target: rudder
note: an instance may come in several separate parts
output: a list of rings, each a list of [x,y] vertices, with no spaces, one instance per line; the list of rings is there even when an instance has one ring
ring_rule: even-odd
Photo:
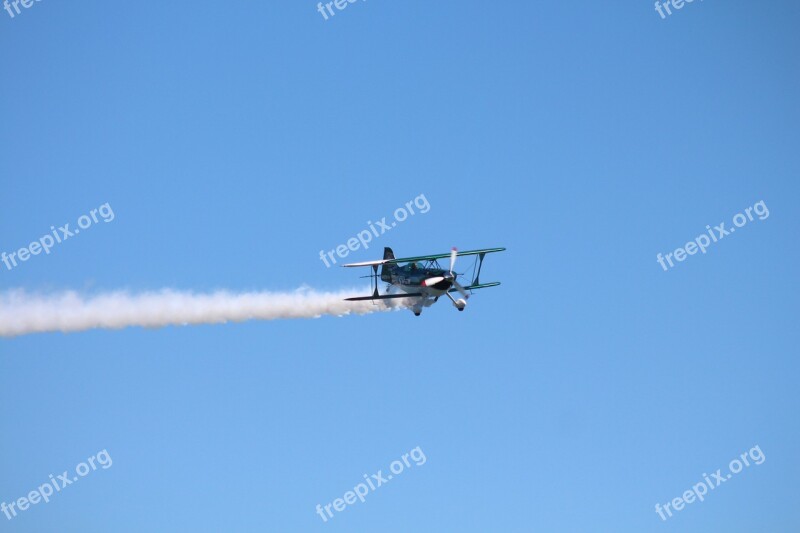
[[[391,275],[396,265],[392,264],[387,265],[383,265],[381,268],[381,280],[388,283],[391,283],[392,279]],[[385,247],[383,259],[388,260],[395,259],[393,251],[390,247]]]

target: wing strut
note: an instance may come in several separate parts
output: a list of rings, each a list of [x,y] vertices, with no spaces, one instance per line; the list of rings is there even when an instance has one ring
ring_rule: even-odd
[[[372,265],[373,272],[373,276],[372,276],[374,284],[373,298],[377,298],[379,296],[378,283],[378,266],[380,265],[374,264],[376,265]]]
[[[484,258],[486,254],[485,252],[479,254],[479,262],[477,271],[476,271],[474,279],[471,285],[480,285],[479,278],[480,272]]]

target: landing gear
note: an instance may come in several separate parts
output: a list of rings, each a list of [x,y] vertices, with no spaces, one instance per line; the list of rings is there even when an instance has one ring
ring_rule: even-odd
[[[456,300],[448,293],[450,292],[446,292],[445,295],[452,301],[454,306],[459,310],[457,311],[462,311],[465,309],[466,305],[466,301],[463,299]]]

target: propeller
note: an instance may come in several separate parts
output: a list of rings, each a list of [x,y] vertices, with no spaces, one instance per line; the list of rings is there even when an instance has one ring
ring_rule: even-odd
[[[449,272],[446,276],[438,276],[426,279],[421,282],[422,287],[429,287],[446,280],[450,281],[453,285],[465,299],[469,299],[469,295],[466,291],[456,280],[456,275],[454,272],[454,268],[456,261],[458,251],[454,246],[451,251],[450,259]]]
[[[465,290],[456,280],[456,276],[454,272],[454,268],[458,252],[456,247],[453,247],[451,251],[450,260],[450,264],[449,273],[452,279],[452,283],[453,285],[465,299],[469,299],[469,294]]]

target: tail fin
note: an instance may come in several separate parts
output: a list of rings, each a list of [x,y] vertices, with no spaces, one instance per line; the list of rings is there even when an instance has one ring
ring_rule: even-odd
[[[397,265],[391,264],[381,266],[381,280],[390,284],[392,280],[392,273],[396,266]],[[391,259],[395,259],[394,253],[391,248],[385,246],[383,260]]]

